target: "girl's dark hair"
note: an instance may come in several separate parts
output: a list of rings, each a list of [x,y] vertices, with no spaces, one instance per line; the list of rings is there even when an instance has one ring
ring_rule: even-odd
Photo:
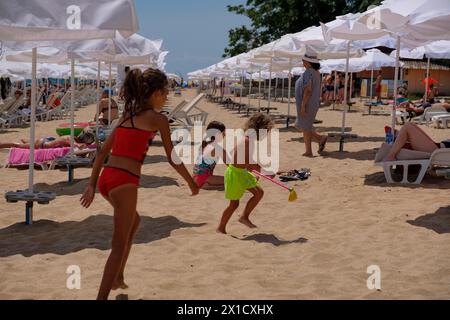
[[[256,132],[257,137],[259,140],[259,130],[271,130],[274,126],[273,122],[271,118],[265,114],[261,113],[256,113],[249,119],[245,125],[244,129],[246,132],[251,129],[255,130]]]
[[[207,130],[207,135],[206,140],[205,139],[202,143],[202,148],[204,148],[209,144],[215,141],[215,137],[214,134],[218,132],[212,132],[218,130],[219,131],[223,133],[226,129],[226,126],[222,123],[218,121],[213,121],[209,123],[206,130]],[[208,133],[209,130],[210,131],[210,130],[212,131]]]
[[[134,69],[128,72],[121,91],[121,98],[125,101],[124,114],[134,115],[144,110],[148,109],[147,103],[149,98],[158,90],[164,90],[168,85],[168,80],[166,74],[159,70],[150,68],[143,72],[138,69]]]
[[[319,63],[310,63],[312,68],[317,71],[319,71],[321,68],[321,64]]]

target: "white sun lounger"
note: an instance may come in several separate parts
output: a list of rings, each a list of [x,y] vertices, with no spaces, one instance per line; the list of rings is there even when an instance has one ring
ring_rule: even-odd
[[[206,122],[209,114],[196,105],[206,96],[202,93],[201,93],[179,111],[177,112],[171,117],[176,123],[188,128],[192,128],[196,123],[201,123],[203,126]],[[200,113],[191,114],[194,109]]]
[[[446,113],[448,114],[444,114],[433,116],[432,121],[433,122],[435,123],[436,127],[436,128],[440,129],[442,127],[443,129],[447,129],[450,123],[450,113]]]
[[[396,158],[400,160],[389,162],[377,162],[385,156],[390,149],[385,144],[375,158],[375,165],[378,166],[383,167],[386,180],[388,184],[396,183],[392,176],[392,167],[403,166],[403,177],[400,183],[405,184],[421,184],[428,170],[437,167],[450,167],[450,149],[438,149],[432,154],[410,150],[403,149]],[[413,165],[415,166],[420,165],[421,169],[417,179],[413,182],[408,181],[409,167]]]

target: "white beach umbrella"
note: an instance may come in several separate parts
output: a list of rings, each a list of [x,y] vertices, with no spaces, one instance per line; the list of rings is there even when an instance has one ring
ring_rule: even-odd
[[[395,35],[397,41],[396,52],[397,63],[396,67],[394,85],[394,96],[397,97],[400,53],[402,43],[412,43],[416,46],[425,45],[434,41],[443,40],[450,40],[450,30],[448,22],[450,19],[450,2],[447,0],[434,0],[430,1],[420,0],[386,0],[378,7],[368,11],[358,20],[364,24],[371,20],[377,20],[379,25],[378,28]],[[396,122],[395,117],[395,112],[397,105],[397,99],[394,97],[394,105],[392,120],[392,127],[395,127]]]
[[[138,21],[133,0],[98,0],[94,1],[80,0],[60,0],[50,3],[46,0],[14,0],[14,2],[6,1],[0,2],[0,38],[4,41],[30,41],[81,40],[90,39],[113,38],[117,29],[121,32],[123,36],[130,36],[138,31]]]
[[[37,47],[46,46],[45,42],[59,40],[63,41],[105,38],[114,38],[116,31],[120,31],[123,36],[129,36],[138,31],[138,22],[133,0],[98,0],[94,2],[86,0],[59,0],[50,4],[45,0],[15,0],[14,2],[6,1],[0,1],[0,40],[5,41],[33,41],[29,44],[32,49],[32,96],[30,142],[35,141],[36,85]],[[34,181],[34,144],[31,142],[28,187],[28,195],[33,197],[35,194],[33,189]],[[26,213],[27,223],[32,223],[32,210],[33,202],[28,200]],[[71,132],[73,137],[74,129],[72,124]],[[71,82],[74,89],[74,77]]]
[[[261,47],[254,50],[254,58],[265,57],[269,58],[268,64],[272,64],[275,57],[282,57],[290,59],[289,64],[291,64],[290,70],[296,65],[291,59],[301,59],[306,53],[315,55],[320,59],[343,58],[347,53],[345,40],[336,40],[328,41],[324,37],[321,27],[311,27],[294,34],[289,34],[278,40]],[[363,54],[362,50],[350,48],[350,52],[351,56],[359,56]],[[290,96],[291,90],[289,90],[288,107],[287,126],[289,126],[290,112]],[[269,85],[269,108],[270,106],[271,82],[270,80]],[[289,77],[289,89],[291,86],[291,77]]]

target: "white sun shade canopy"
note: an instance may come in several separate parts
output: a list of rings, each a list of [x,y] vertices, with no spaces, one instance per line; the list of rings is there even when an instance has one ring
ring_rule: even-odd
[[[442,40],[443,41],[438,41],[427,44],[427,45],[416,48],[410,51],[408,50],[400,50],[400,58],[413,59],[423,59],[425,55],[427,58],[438,59],[450,59],[450,41]],[[396,56],[396,50],[391,53],[392,58]]]
[[[286,58],[299,59],[306,54],[314,54],[320,59],[342,58],[346,56],[347,51],[346,42],[342,40],[337,40],[327,41],[324,37],[321,27],[311,27],[297,33],[286,35],[279,39],[249,52],[256,58],[265,57],[281,57]],[[363,54],[362,50],[351,48],[351,56],[360,56]]]
[[[117,31],[115,39],[102,39],[79,41],[70,41],[63,44],[55,40],[52,47],[41,47],[38,51],[37,58],[40,63],[64,63],[73,58],[82,61],[103,61],[120,64],[145,64],[157,66],[159,62],[163,62],[164,58],[167,53],[160,51],[162,44],[162,40],[150,40],[137,34],[135,34],[128,38],[124,38]],[[17,49],[26,48],[27,44],[24,45],[20,42],[9,42],[4,51],[8,61],[26,62],[31,61],[32,54],[31,50],[17,51]]]
[[[389,56],[376,49],[372,49],[367,51],[363,57],[355,58],[351,58],[349,61],[349,72],[360,72],[366,70],[379,70],[383,67],[395,67],[396,63],[396,59]],[[324,70],[345,72],[346,66],[346,59],[332,59],[321,62]]]
[[[108,38],[114,38],[116,30],[127,38],[139,30],[134,0],[60,0],[56,1],[40,0],[11,0],[9,1],[0,1],[0,38],[4,41],[41,41],[64,40],[78,40]]]
[[[407,40],[425,42],[426,43],[441,40],[450,40],[450,30],[449,26],[450,16],[450,0],[386,0],[377,8],[372,9],[366,12],[360,22],[365,22],[371,20],[380,22],[378,27],[382,29],[387,30],[401,36],[403,41]]]

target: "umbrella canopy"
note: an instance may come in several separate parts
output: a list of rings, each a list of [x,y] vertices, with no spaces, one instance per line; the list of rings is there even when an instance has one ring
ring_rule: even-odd
[[[70,41],[63,43],[59,41],[53,42],[51,46],[40,48],[37,56],[38,62],[51,63],[64,63],[73,58],[82,61],[103,61],[120,64],[152,64],[156,65],[163,60],[168,52],[161,52],[162,40],[151,40],[136,34],[128,38],[122,37],[120,33],[116,31],[116,37],[112,39],[104,39],[77,41]],[[29,45],[22,42],[8,42],[4,49],[8,61],[19,61],[17,62],[31,61],[32,52],[26,49]],[[50,44],[50,42],[45,43]]]
[[[413,59],[423,59],[425,55],[427,58],[438,59],[450,59],[450,41],[446,40],[436,41],[428,44],[424,46],[419,47],[412,50],[400,50],[400,58]],[[396,56],[396,50],[391,53],[392,58]]]
[[[364,56],[357,58],[351,58],[349,61],[349,72],[360,72],[366,70],[378,70],[384,67],[395,67],[396,63],[396,59],[390,56],[383,53],[377,49],[368,50]],[[323,65],[329,70],[333,70],[341,72],[345,72],[346,64],[346,59],[334,59],[330,60],[323,61]]]
[[[60,0],[50,3],[46,0],[16,0],[12,3],[8,1],[0,1],[0,39],[7,41],[41,41],[94,39],[107,38],[114,38],[117,29],[126,37],[130,36],[138,31],[138,21],[133,0],[98,0],[94,1],[68,0]]]
[[[385,0],[382,5],[366,12],[360,21],[364,23],[376,16],[380,22],[380,29],[386,30],[402,37],[402,41],[414,40],[424,43],[440,40],[450,40],[450,29],[447,24],[450,18],[450,2],[446,0]]]

